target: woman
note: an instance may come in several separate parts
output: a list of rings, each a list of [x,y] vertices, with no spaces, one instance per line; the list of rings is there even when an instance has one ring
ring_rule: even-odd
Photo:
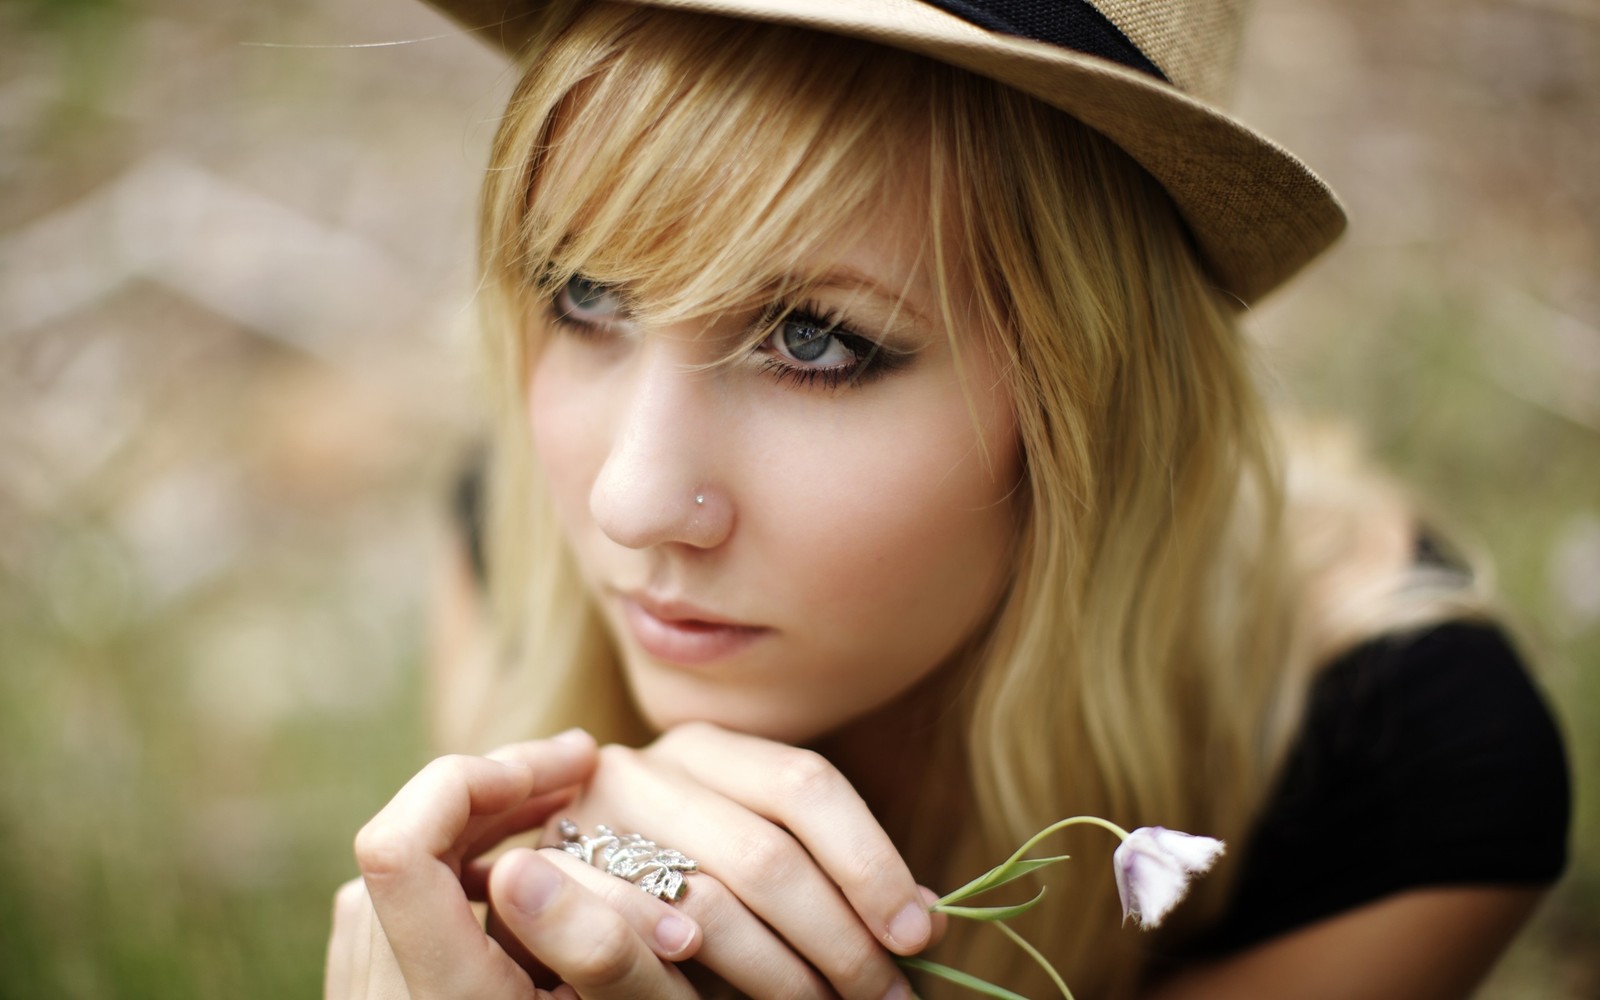
[[[1564,764],[1551,721],[1502,634],[1482,621],[1486,598],[1393,492],[1355,473],[1310,464],[1264,412],[1234,314],[1293,273],[1343,227],[1337,203],[1309,170],[1205,103],[1225,89],[1237,11],[1179,3],[672,3],[736,16],[578,2],[520,6],[442,4],[522,53],[527,70],[501,125],[483,199],[483,295],[500,412],[491,464],[487,557],[494,649],[442,678],[437,702],[446,746],[497,752],[429,764],[356,839],[363,879],[341,890],[330,949],[329,996],[611,996],[908,996],[895,956],[922,953],[1037,997],[1049,981],[990,928],[930,919],[926,906],[1056,818],[1084,813],[1217,835],[1234,845],[1227,862],[1155,937],[1118,929],[1103,840],[1060,838],[1076,859],[1051,879],[1052,899],[1017,923],[1085,997],[1458,997],[1470,991],[1562,868],[1567,809]],[[557,850],[500,849],[509,838],[583,850],[603,825],[648,836],[698,862],[672,903]],[[555,741],[510,742],[578,726]]]

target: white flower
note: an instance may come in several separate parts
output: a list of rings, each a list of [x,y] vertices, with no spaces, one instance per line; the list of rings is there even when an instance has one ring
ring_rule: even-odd
[[[1210,869],[1224,851],[1224,842],[1213,838],[1192,835],[1159,827],[1142,827],[1131,832],[1114,854],[1115,877],[1125,920],[1136,917],[1144,930],[1156,927],[1183,898],[1193,877]]]

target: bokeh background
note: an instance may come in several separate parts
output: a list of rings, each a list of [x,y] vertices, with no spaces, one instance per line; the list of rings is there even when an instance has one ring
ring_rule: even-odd
[[[317,995],[331,888],[352,874],[350,835],[427,756],[422,706],[431,596],[443,550],[449,485],[482,420],[471,353],[472,203],[494,119],[513,81],[487,50],[409,0],[0,0],[0,997],[277,997]],[[1250,319],[1279,369],[1282,399],[1350,425],[1383,461],[1495,556],[1505,603],[1531,639],[1580,778],[1575,859],[1569,876],[1483,993],[1488,998],[1600,997],[1600,663],[1600,0],[1261,0],[1245,52],[1241,113],[1311,161],[1345,197],[1355,224],[1340,247]]]

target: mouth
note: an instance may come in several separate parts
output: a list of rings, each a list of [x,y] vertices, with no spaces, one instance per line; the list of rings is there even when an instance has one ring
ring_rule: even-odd
[[[643,594],[618,594],[618,600],[630,633],[646,654],[656,659],[679,666],[698,666],[729,657],[746,649],[772,633],[773,629],[738,622],[683,602],[657,600]]]

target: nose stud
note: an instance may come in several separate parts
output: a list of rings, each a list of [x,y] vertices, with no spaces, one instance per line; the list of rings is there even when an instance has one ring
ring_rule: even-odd
[[[705,502],[705,496],[702,494],[696,494],[694,498],[695,505],[703,505]]]

